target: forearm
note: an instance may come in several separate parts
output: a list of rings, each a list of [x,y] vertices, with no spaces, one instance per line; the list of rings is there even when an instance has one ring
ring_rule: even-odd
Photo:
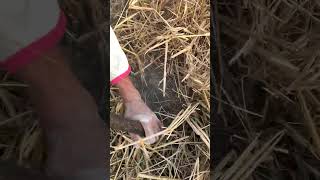
[[[129,76],[127,76],[127,77],[118,82],[116,85],[119,89],[120,96],[124,99],[123,100],[125,103],[141,99],[140,93],[138,91],[134,86]]]
[[[98,115],[98,111],[93,99],[85,89],[81,85],[64,63],[64,56],[58,48],[48,53],[46,57],[42,57],[27,66],[17,73],[17,76],[29,85],[29,93],[34,103],[40,118],[40,126],[44,129],[48,145],[48,162],[49,170],[53,171],[59,174],[68,174],[90,167],[103,168],[105,161],[105,155],[104,151],[107,146],[105,142],[104,130],[102,125],[102,121]]]
[[[92,121],[91,119],[97,108],[92,98],[86,90],[81,85],[64,62],[65,56],[58,48],[53,50],[44,57],[37,60],[23,68],[21,71],[17,72],[18,77],[29,85],[29,92],[30,96],[41,116],[50,116],[45,118],[41,118],[40,122],[49,127],[69,128],[70,125],[75,126],[74,122],[79,122],[93,125],[94,123],[96,126],[98,121]],[[75,114],[70,114],[72,112],[78,112]],[[79,117],[81,119],[75,119],[75,117]],[[70,118],[67,118],[69,114]],[[85,116],[80,116],[80,114]]]

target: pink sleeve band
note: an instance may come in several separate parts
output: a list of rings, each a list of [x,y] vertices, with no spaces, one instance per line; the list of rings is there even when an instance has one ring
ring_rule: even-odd
[[[111,85],[115,85],[116,84],[123,79],[129,75],[131,71],[131,67],[129,66],[127,70],[123,73],[112,80],[111,81]]]
[[[8,57],[1,65],[3,67],[10,73],[14,73],[21,68],[28,64],[34,60],[43,53],[56,45],[60,40],[63,36],[66,28],[66,18],[63,12],[61,10],[60,14],[59,19],[56,25],[49,33],[37,40],[33,42],[29,45],[20,50],[14,54]]]

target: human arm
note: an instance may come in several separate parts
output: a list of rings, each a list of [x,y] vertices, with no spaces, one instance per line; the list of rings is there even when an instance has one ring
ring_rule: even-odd
[[[16,0],[7,2],[11,5],[1,6],[1,15],[0,19],[8,23],[1,23],[0,28],[0,57],[1,67],[27,84],[30,97],[39,116],[39,124],[44,133],[47,150],[47,172],[51,175],[69,177],[83,175],[95,171],[100,178],[104,178],[106,158],[105,149],[107,146],[102,121],[98,115],[97,108],[92,98],[89,94],[79,83],[65,63],[66,58],[65,54],[57,44],[63,35],[65,28],[65,18],[63,14],[60,10],[56,1],[48,0],[31,0],[25,3]],[[17,7],[15,3],[20,3]]]
[[[110,80],[112,84],[119,88],[119,93],[123,100],[125,107],[125,117],[128,119],[140,121],[145,131],[146,136],[150,136],[157,133],[161,131],[162,125],[161,121],[157,117],[153,111],[148,107],[142,99],[138,90],[134,86],[129,76],[128,76],[131,70],[126,57],[117,39],[115,34],[111,28],[110,29]],[[150,139],[149,138],[146,142],[151,144],[157,142],[158,136]],[[131,137],[135,140],[137,140],[140,138],[138,135],[130,133]]]
[[[129,76],[127,76],[117,83],[116,85],[119,89],[120,96],[122,97],[126,109],[125,112],[125,117],[132,120],[137,120],[141,122],[143,129],[144,127],[146,137],[150,136],[157,133],[161,131],[162,125],[161,121],[159,120],[155,114],[145,103],[142,99],[137,89],[136,89],[131,81]],[[158,137],[153,137],[155,138],[151,138],[146,141],[147,143],[151,144],[155,143],[158,139]],[[137,140],[142,137],[139,137],[138,135],[130,133],[131,137],[135,140]]]
[[[104,169],[106,161],[105,149],[107,146],[102,121],[99,117],[97,107],[93,99],[85,89],[80,84],[66,65],[64,53],[58,48],[53,48],[34,61],[23,68],[16,73],[18,77],[29,85],[29,94],[39,115],[39,122],[42,129],[44,130],[48,149],[48,155],[47,166],[49,174],[65,176],[71,176],[85,170],[94,169]]]

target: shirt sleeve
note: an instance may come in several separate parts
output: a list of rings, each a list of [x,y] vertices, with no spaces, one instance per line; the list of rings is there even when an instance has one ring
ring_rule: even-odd
[[[5,0],[1,3],[0,10],[0,66],[12,73],[13,72],[29,63],[42,53],[56,45],[63,36],[65,31],[66,19],[56,0],[26,0],[22,1],[18,0]]]
[[[122,49],[116,36],[112,28],[110,26],[110,80],[112,85],[116,84],[117,83],[122,79],[126,77],[130,74],[131,70],[126,56]]]

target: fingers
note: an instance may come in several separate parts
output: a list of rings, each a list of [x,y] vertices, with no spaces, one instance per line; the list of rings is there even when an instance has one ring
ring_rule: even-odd
[[[145,131],[146,138],[152,136],[157,133],[161,131],[162,127],[162,124],[160,120],[156,118],[152,118],[152,119],[146,122],[141,122],[142,125]],[[146,144],[153,144],[158,141],[159,137],[158,136],[154,136],[156,137],[149,138],[146,140],[145,141]],[[135,141],[137,141],[142,138],[140,136],[136,134],[130,133],[131,138]]]
[[[148,106],[142,101],[136,101],[138,102],[131,103],[127,103],[126,106],[125,116],[127,119],[139,121],[143,127],[145,132],[146,137],[150,137],[145,140],[145,143],[150,144],[154,144],[159,138],[158,136],[152,137],[149,136],[153,136],[161,131],[163,126],[161,122]],[[133,135],[131,136],[133,140],[138,140],[141,138],[137,135]]]
[[[137,141],[142,138],[138,135],[133,133],[129,133],[129,134],[133,141]],[[134,147],[137,148],[139,147],[139,144],[135,144]]]
[[[157,123],[158,121],[158,125],[160,129],[160,132],[163,128],[163,123],[158,119]]]
[[[158,118],[153,118],[152,120],[147,123],[142,123],[142,125],[145,131],[146,137],[152,136],[153,135],[161,131],[161,124],[160,120],[156,119]],[[154,144],[159,138],[158,136],[151,138],[147,140],[146,139],[146,143],[150,144]]]

